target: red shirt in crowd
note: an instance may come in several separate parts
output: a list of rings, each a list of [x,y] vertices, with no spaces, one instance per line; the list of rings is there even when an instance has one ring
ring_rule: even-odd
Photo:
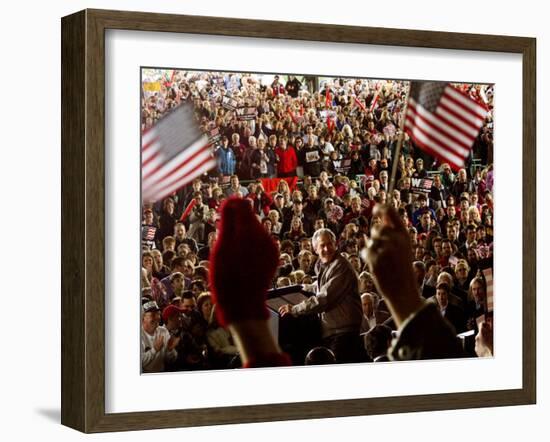
[[[286,149],[282,149],[280,146],[275,149],[275,153],[279,158],[279,162],[277,166],[278,174],[286,174],[295,172],[298,164],[296,153],[294,147],[288,145]]]

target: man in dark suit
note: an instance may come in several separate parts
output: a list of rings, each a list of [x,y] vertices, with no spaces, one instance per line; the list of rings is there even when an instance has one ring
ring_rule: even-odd
[[[377,325],[381,324],[391,316],[388,312],[379,310],[376,305],[376,297],[371,293],[366,292],[361,295],[361,300],[363,312],[361,327],[361,333],[367,332],[373,328]]]
[[[466,330],[466,324],[464,314],[461,308],[449,302],[450,286],[445,282],[439,282],[436,287],[436,299],[441,315],[454,327],[457,334]]]
[[[434,290],[433,286],[426,284],[426,264],[422,261],[415,261],[413,264],[413,269],[416,279],[418,289],[421,296],[426,299],[429,298],[435,294],[435,290]]]
[[[477,246],[476,235],[477,228],[475,224],[470,224],[465,228],[466,235],[466,239],[464,243],[459,247],[459,251],[462,256],[467,256],[469,248],[474,248]]]
[[[373,362],[385,362],[390,360],[387,355],[387,351],[391,343],[392,337],[392,332],[391,328],[385,325],[377,325],[364,335],[364,340],[365,348],[369,356]]]

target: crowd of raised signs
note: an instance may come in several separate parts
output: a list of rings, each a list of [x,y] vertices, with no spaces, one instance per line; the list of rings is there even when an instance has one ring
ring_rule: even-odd
[[[142,130],[151,127],[171,109],[191,99],[200,125],[211,139],[219,167],[167,198],[143,204],[142,233],[142,301],[144,316],[142,331],[142,367],[144,372],[169,371],[234,367],[239,365],[238,352],[228,331],[217,324],[208,288],[209,254],[216,237],[217,212],[224,199],[233,196],[250,199],[255,213],[280,247],[280,267],[272,286],[278,287],[315,282],[315,255],[311,241],[314,230],[327,226],[337,237],[339,250],[349,261],[357,273],[364,312],[363,330],[366,350],[372,361],[381,355],[394,325],[373,283],[362,254],[372,227],[382,221],[372,214],[375,204],[394,205],[408,229],[415,261],[411,263],[417,277],[419,293],[437,305],[458,334],[477,329],[492,313],[493,199],[493,87],[486,85],[454,85],[489,107],[489,112],[465,167],[455,171],[419,150],[405,133],[400,157],[392,158],[399,135],[399,121],[405,102],[407,82],[395,81],[192,72],[184,71],[153,71],[144,77],[142,101]],[[393,161],[397,161],[395,189],[389,190]]]

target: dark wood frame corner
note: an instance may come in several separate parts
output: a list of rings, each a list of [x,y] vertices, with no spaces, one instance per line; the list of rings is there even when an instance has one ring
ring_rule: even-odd
[[[536,40],[531,38],[435,32],[265,21],[98,10],[86,10],[62,18],[62,337],[62,423],[84,432],[98,432],[331,417],[526,404],[536,403],[536,178]],[[105,319],[104,315],[105,191],[105,130],[104,37],[106,29],[117,29],[302,40],[516,53],[523,56],[523,155],[530,160],[523,162],[523,387],[515,390],[478,392],[280,404],[112,414],[105,414]]]

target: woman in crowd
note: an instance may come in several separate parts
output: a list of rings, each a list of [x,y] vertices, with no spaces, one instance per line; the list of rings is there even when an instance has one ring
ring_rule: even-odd
[[[163,202],[163,206],[159,218],[159,223],[158,238],[161,240],[167,236],[174,234],[174,227],[177,221],[177,218],[175,212],[175,204],[173,198],[166,198]]]
[[[152,278],[153,278],[154,266],[154,259],[151,253],[149,252],[143,252],[142,255],[142,267],[145,272],[144,273],[145,277],[148,281],[148,285],[150,286]]]
[[[290,230],[284,233],[283,237],[294,242],[298,242],[301,239],[307,237],[305,230],[304,232],[303,224],[302,220],[296,216],[292,218]]]
[[[212,300],[211,296],[209,292],[202,292],[197,299],[197,309],[205,321],[209,321],[211,313],[213,307]]]

